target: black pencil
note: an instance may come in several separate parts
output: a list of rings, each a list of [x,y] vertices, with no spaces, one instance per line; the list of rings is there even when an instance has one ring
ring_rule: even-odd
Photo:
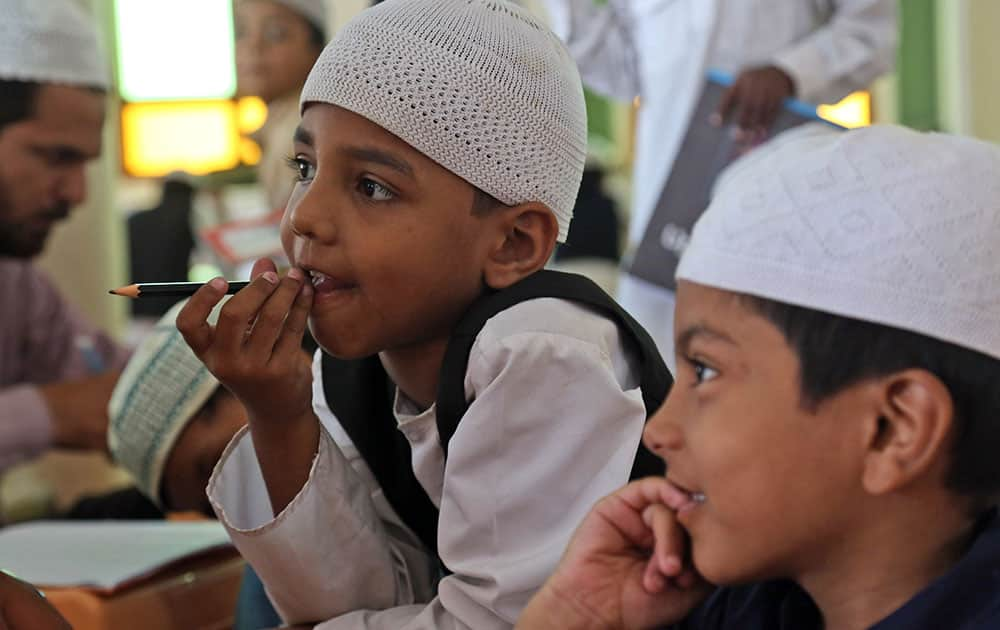
[[[148,297],[189,297],[207,283],[193,282],[177,282],[175,283],[140,283],[109,290],[110,294],[133,298]],[[229,281],[227,294],[234,294],[248,285],[249,281]]]

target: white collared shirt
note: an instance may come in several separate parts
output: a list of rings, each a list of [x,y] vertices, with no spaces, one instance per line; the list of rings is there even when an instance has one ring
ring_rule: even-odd
[[[296,498],[275,518],[271,514],[266,490],[247,431],[237,435],[224,454],[208,487],[213,505],[237,547],[257,571],[282,617],[291,624],[326,620],[318,629],[360,628],[394,630],[511,628],[528,600],[553,570],[573,531],[596,501],[627,482],[646,416],[633,352],[623,348],[621,334],[613,322],[571,302],[546,297],[518,304],[487,321],[471,350],[464,386],[470,405],[450,443],[447,463],[439,443],[434,407],[421,413],[400,393],[394,409],[399,428],[410,442],[415,475],[439,510],[438,550],[452,574],[436,583],[435,562],[392,510],[372,474],[324,401],[319,357],[314,364],[314,407],[325,428],[309,479]]]

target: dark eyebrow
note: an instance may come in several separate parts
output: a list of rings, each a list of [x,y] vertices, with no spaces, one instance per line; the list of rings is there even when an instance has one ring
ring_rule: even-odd
[[[34,151],[48,159],[60,164],[66,164],[84,162],[97,157],[97,154],[92,155],[72,146],[64,145],[55,145],[53,146],[37,146],[33,147]]]
[[[389,153],[379,149],[368,147],[346,147],[339,150],[342,154],[357,160],[383,165],[399,172],[404,175],[411,177],[413,176],[413,168],[409,163]]]
[[[679,353],[686,354],[692,341],[698,337],[705,337],[711,340],[731,344],[729,345],[740,346],[733,339],[724,333],[715,330],[703,324],[696,324],[682,331],[677,338],[676,347]]]
[[[294,133],[294,142],[303,144],[310,147],[314,147],[314,142],[313,135],[299,124]]]

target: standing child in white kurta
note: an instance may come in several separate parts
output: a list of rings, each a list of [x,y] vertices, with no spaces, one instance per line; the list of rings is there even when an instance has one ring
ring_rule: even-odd
[[[324,51],[304,88],[294,161],[299,180],[285,214],[281,236],[293,269],[281,279],[267,260],[256,265],[253,283],[226,303],[214,328],[205,319],[226,288],[220,278],[193,296],[177,324],[199,357],[247,407],[250,428],[233,439],[209,485],[209,497],[240,550],[258,572],[277,608],[290,624],[322,622],[320,628],[428,629],[433,628],[509,628],[556,563],[574,527],[596,500],[628,481],[650,401],[647,373],[661,370],[663,389],[669,379],[649,337],[612,316],[573,301],[546,297],[516,303],[488,320],[471,344],[463,386],[468,408],[451,440],[438,435],[439,380],[446,350],[469,308],[550,276],[540,273],[558,240],[565,238],[584,164],[586,135],[582,89],[576,68],[558,39],[528,13],[509,2],[480,0],[389,0],[355,18]],[[323,369],[330,356],[345,360],[374,357],[392,384],[390,417],[404,437],[417,486],[438,511],[434,556],[371,472],[400,457],[388,447],[365,460],[326,400]],[[311,366],[299,360],[298,343],[307,322],[322,351]],[[438,556],[449,575],[439,577]]]

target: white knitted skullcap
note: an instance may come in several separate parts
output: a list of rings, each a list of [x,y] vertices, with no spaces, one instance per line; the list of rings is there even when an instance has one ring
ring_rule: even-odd
[[[0,0],[0,79],[42,83],[51,83],[107,89],[109,84],[108,71],[101,53],[94,23],[73,0]]]
[[[332,103],[373,121],[474,186],[509,206],[530,201],[543,202],[554,212],[559,224],[559,241],[565,241],[586,157],[586,116],[581,82],[575,65],[560,40],[527,10],[502,0],[389,0],[365,11],[345,26],[325,49],[306,82],[300,102]]]
[[[304,18],[312,25],[325,34],[328,30],[329,20],[330,17],[327,10],[325,0],[271,0],[295,12]],[[251,1],[249,0],[236,0],[237,3]]]
[[[184,302],[174,306],[158,323],[137,349],[126,366],[114,390],[109,406],[108,445],[114,460],[132,474],[139,490],[159,505],[162,474],[171,450],[186,425],[217,390],[219,383],[189,348],[176,326],[176,318]],[[214,323],[219,310],[218,306],[211,317]]]
[[[927,134],[892,126],[878,126],[841,133],[806,133],[776,140],[778,144],[756,155],[752,153],[725,175],[708,210],[697,223],[676,274],[679,279],[915,332],[1000,359],[1000,147],[982,141],[940,134]]]

